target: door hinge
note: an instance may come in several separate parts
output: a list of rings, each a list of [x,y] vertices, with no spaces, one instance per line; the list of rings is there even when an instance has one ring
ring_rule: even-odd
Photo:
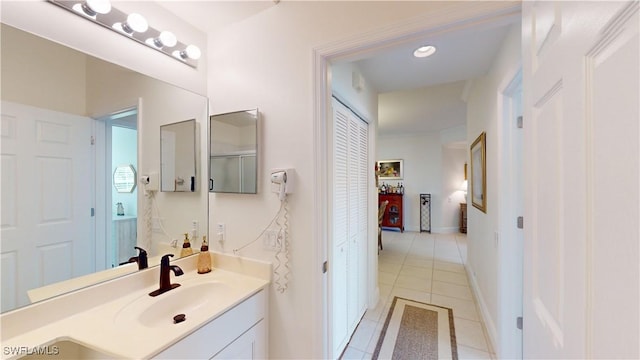
[[[90,140],[90,144],[93,145],[95,145],[95,137],[93,136],[91,136]]]
[[[322,265],[322,274],[327,273],[328,269],[328,265],[327,261],[324,261]]]
[[[523,216],[519,216],[517,219],[517,228],[519,229],[523,229]]]
[[[523,318],[521,317],[517,317],[517,327],[520,331],[521,330],[523,329]]]
[[[522,129],[523,127],[523,116],[518,116],[517,119],[517,128]]]
[[[90,211],[91,218],[92,217],[96,216],[95,215],[95,208],[92,207]]]

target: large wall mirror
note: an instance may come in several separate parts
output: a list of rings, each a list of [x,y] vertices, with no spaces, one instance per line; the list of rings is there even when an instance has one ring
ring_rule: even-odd
[[[1,25],[1,191],[2,195],[1,230],[1,296],[2,312],[51,296],[138,270],[137,264],[127,262],[136,255],[135,245],[148,251],[150,267],[163,254],[180,252],[171,246],[172,239],[180,239],[196,225],[194,247],[199,247],[208,227],[208,191],[168,193],[158,191],[161,167],[160,126],[191,118],[189,155],[191,168],[181,176],[190,187],[190,176],[199,176],[195,183],[206,184],[208,163],[207,154],[207,131],[192,132],[196,128],[206,129],[208,125],[208,101],[205,97],[96,58],[12,27]],[[148,185],[132,182],[132,177],[148,176],[153,181]],[[70,279],[80,285],[71,285]]]
[[[161,191],[166,192],[194,192],[196,189],[196,123],[194,119],[168,124],[160,126],[161,152]]]
[[[259,114],[258,109],[247,110],[210,116],[210,125],[209,188],[210,192],[257,194],[258,144],[258,126]]]

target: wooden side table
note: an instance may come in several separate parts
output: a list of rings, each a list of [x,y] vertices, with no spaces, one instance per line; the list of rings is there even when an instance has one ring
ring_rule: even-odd
[[[460,231],[462,233],[467,233],[467,204],[465,203],[460,203],[460,217],[459,221]]]

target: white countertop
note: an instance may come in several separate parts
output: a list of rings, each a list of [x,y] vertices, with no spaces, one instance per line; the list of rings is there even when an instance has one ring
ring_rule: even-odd
[[[267,286],[271,270],[270,264],[216,253],[213,264],[227,269],[215,268],[209,274],[197,274],[195,267],[197,256],[179,259],[170,263],[182,267],[184,275],[176,277],[171,271],[171,283],[181,283],[179,287],[153,298],[147,294],[159,287],[159,267],[146,270],[35,304],[3,314],[0,318],[2,322],[2,347],[26,347],[30,348],[52,344],[58,341],[68,339],[87,347],[114,357],[142,359],[154,356]],[[209,298],[214,298],[192,314],[187,314],[187,320],[178,324],[172,324],[173,314],[169,314],[167,321],[170,325],[148,326],[139,322],[135,317],[139,312],[132,310],[132,306],[140,307],[179,293],[199,284],[217,282],[225,288]],[[14,358],[19,356],[6,354],[3,350],[3,358]]]

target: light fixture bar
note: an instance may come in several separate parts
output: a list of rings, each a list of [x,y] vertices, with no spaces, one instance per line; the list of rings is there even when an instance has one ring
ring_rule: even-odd
[[[143,17],[139,14],[128,14],[109,5],[109,10],[105,13],[93,11],[90,3],[95,1],[90,1],[78,0],[74,1],[46,0],[49,2],[67,10],[77,15],[111,30],[121,35],[136,41],[141,44],[160,52],[176,60],[192,67],[197,68],[200,51],[195,45],[189,45],[178,41],[173,33],[166,31],[160,31],[147,24]],[[137,21],[137,24],[131,24],[132,20]],[[145,26],[139,26],[140,22],[143,22]],[[102,0],[103,2],[110,3],[108,0]]]

